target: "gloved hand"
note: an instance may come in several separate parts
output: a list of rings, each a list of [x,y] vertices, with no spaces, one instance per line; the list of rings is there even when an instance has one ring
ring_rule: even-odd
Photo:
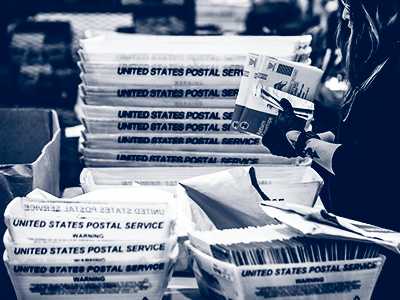
[[[286,133],[293,130],[302,131],[304,131],[306,122],[306,120],[296,116],[294,112],[293,108],[291,104],[287,99],[283,98],[282,98],[280,102],[280,104],[284,111],[280,111],[276,120],[276,124],[280,129],[282,133],[286,136]]]
[[[297,157],[296,152],[286,137],[286,133],[294,130],[299,131],[303,131],[306,123],[304,119],[297,117],[294,112],[291,103],[286,99],[282,97],[280,104],[284,111],[280,111],[274,123],[270,125],[269,129],[264,135],[262,139],[262,144],[269,149],[270,153],[274,155],[288,157]]]

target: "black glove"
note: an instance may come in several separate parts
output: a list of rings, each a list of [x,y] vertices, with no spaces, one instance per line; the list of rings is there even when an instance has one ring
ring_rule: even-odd
[[[302,132],[305,128],[306,120],[296,116],[294,112],[293,108],[291,104],[287,99],[283,98],[282,98],[280,102],[280,104],[284,111],[280,111],[277,118],[275,123],[280,129],[285,136],[287,132],[294,130]]]
[[[285,134],[290,131],[295,130],[302,132],[304,129],[306,121],[303,119],[296,116],[293,110],[291,103],[286,99],[282,97],[280,104],[284,111],[280,111],[274,123],[270,125],[269,129],[264,135],[262,139],[262,144],[269,149],[270,153],[274,155],[288,157],[298,157],[295,150],[287,139]]]

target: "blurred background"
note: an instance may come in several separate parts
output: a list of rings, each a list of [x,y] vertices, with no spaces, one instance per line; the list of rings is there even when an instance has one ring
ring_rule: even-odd
[[[337,0],[0,0],[0,80],[1,96],[0,107],[45,107],[54,108],[58,113],[63,134],[61,142],[60,189],[79,186],[79,177],[82,167],[79,162],[79,154],[77,150],[78,139],[65,136],[65,129],[79,124],[74,112],[77,94],[77,88],[80,82],[77,51],[80,39],[85,38],[85,31],[89,29],[113,31],[133,34],[176,35],[292,35],[312,34],[313,38],[311,59],[313,65],[326,70],[316,104],[321,106],[323,111],[327,111],[327,115],[336,108],[338,95],[335,87],[327,88],[332,80],[341,81],[342,75],[334,37],[340,15]]]

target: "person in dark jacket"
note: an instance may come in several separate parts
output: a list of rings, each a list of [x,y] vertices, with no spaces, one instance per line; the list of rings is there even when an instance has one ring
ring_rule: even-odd
[[[281,120],[275,126],[280,130],[272,130],[263,137],[263,143],[274,155],[311,157],[317,165],[316,170],[322,170],[327,188],[328,196],[322,199],[326,209],[333,214],[395,231],[400,232],[400,199],[399,195],[400,179],[400,156],[398,128],[400,117],[400,15],[400,0],[341,0],[342,20],[338,33],[338,39],[345,62],[349,87],[340,109],[338,126],[334,132],[313,133],[304,131],[294,120],[289,125]],[[400,255],[383,248],[382,252],[386,257],[386,261],[373,293],[372,299],[385,299],[393,293],[398,294]]]

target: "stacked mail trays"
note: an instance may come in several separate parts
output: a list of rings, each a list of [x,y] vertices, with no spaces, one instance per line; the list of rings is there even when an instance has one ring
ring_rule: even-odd
[[[310,52],[311,36],[280,37],[214,36],[180,37],[176,36],[113,35],[95,37],[81,40],[80,63],[82,83],[79,88],[82,117],[85,128],[82,139],[82,154],[87,167],[146,167],[229,166],[276,163],[261,142],[260,137],[254,137],[232,130],[230,126],[242,76],[247,74],[245,68],[249,51],[260,53],[267,53],[290,61],[307,62]],[[287,164],[291,162],[283,158],[277,164]]]
[[[275,239],[268,235],[260,239],[252,235],[252,231],[269,232],[268,227],[231,229],[231,234],[240,237],[234,241],[228,242],[229,233],[218,235],[221,231],[207,232],[200,234],[189,234],[189,240],[186,244],[192,257],[192,265],[201,294],[212,299],[254,299],[271,298],[279,300],[290,299],[322,299],[326,300],[347,299],[370,299],[374,287],[385,260],[384,256],[378,255],[378,246],[373,244],[342,240],[322,240],[314,238],[305,239],[300,237],[284,238],[285,225],[268,225],[276,228],[276,232],[280,233],[280,237]],[[213,234],[218,236],[218,244],[212,243],[206,238]]]
[[[85,194],[83,198],[46,200],[42,199],[16,198],[8,205],[5,214],[5,221],[8,229],[4,237],[5,251],[4,260],[19,300],[26,299],[41,299],[50,297],[54,299],[119,299],[161,299],[169,282],[178,253],[177,238],[175,227],[177,213],[172,193],[140,187],[121,191],[110,190]]]

